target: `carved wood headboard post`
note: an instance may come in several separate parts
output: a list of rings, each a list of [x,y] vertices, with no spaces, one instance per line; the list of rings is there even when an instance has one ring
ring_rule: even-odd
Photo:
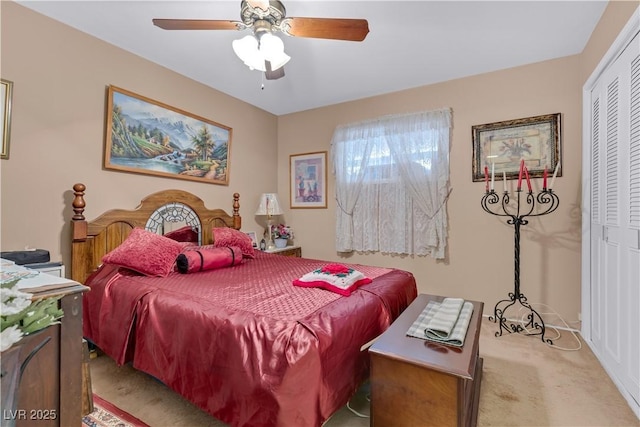
[[[87,261],[83,245],[87,238],[88,225],[84,213],[84,209],[86,205],[84,198],[86,187],[83,183],[76,183],[73,187],[75,197],[72,203],[74,214],[71,223],[72,242],[71,263],[71,279],[83,283],[89,273],[86,269]]]
[[[233,203],[232,207],[233,207],[232,213],[233,221],[233,226],[236,230],[240,230],[241,228],[241,218],[239,214],[239,193],[234,193],[233,196]]]
[[[86,205],[84,198],[86,188],[85,184],[77,183],[73,187],[75,197],[72,203],[74,214],[72,218],[72,236],[73,240],[82,240],[86,239],[87,233],[87,223],[83,213]]]

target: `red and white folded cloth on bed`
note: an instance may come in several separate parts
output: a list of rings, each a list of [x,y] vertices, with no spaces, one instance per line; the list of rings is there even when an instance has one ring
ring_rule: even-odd
[[[329,264],[304,275],[300,278],[293,281],[293,285],[304,287],[319,287],[348,297],[354,290],[361,286],[372,282],[372,280],[359,271],[341,264]]]

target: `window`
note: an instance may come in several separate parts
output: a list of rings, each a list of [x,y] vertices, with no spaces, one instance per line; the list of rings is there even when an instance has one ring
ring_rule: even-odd
[[[430,255],[437,259],[444,258],[447,235],[447,224],[445,204],[449,193],[449,147],[451,120],[451,110],[444,109],[435,111],[385,117],[357,123],[338,126],[333,134],[331,155],[336,183],[337,214],[336,231],[336,249],[340,252],[358,251],[418,255]]]

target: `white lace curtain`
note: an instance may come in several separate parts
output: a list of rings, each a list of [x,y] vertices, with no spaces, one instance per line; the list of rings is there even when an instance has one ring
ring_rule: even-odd
[[[447,220],[445,204],[449,193],[449,148],[451,121],[451,109],[390,116],[339,126],[335,130],[331,145],[333,172],[335,176],[337,205],[336,248],[338,252],[369,251],[397,254],[430,255],[437,259],[444,259],[447,236]]]

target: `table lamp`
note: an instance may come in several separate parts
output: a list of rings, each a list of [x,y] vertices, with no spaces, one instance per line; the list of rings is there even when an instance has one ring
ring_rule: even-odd
[[[260,198],[259,205],[255,215],[267,216],[267,221],[268,239],[266,243],[266,249],[271,250],[275,248],[275,244],[272,237],[272,217],[278,215],[282,215],[283,212],[280,206],[277,194],[273,193],[263,193]]]

